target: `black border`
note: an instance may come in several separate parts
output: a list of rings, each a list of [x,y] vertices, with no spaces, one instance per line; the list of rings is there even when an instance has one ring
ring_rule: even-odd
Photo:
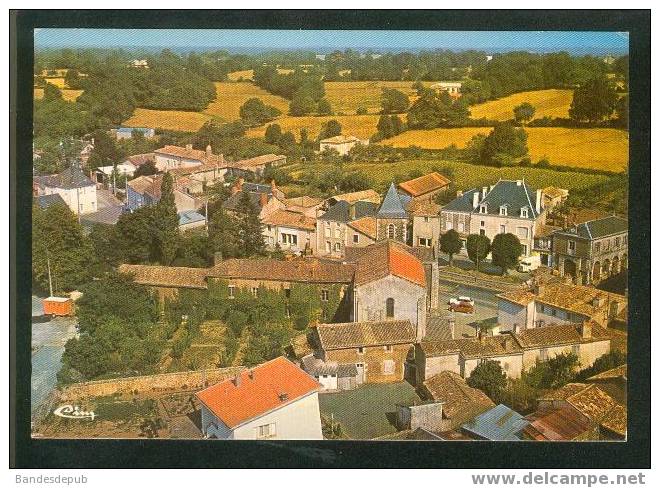
[[[10,293],[10,466],[16,468],[279,468],[283,467],[378,468],[650,468],[650,66],[650,10],[495,10],[324,11],[320,10],[289,11],[119,10],[10,11],[11,90],[10,95],[10,182]],[[630,323],[629,340],[629,410],[628,443],[528,443],[502,445],[495,442],[421,442],[293,441],[271,442],[243,441],[221,442],[170,440],[34,440],[30,438],[30,393],[31,199],[31,158],[33,33],[34,27],[156,28],[386,29],[445,30],[569,30],[629,32],[630,74],[630,213],[632,224],[629,234],[629,274]]]

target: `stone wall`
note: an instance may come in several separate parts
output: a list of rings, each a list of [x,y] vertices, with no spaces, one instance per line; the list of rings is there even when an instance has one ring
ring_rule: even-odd
[[[133,393],[144,394],[183,390],[199,390],[232,377],[245,368],[241,367],[190,371],[121,378],[78,383],[67,386],[62,389],[59,396],[62,401],[73,401],[81,398],[119,394],[129,394]]]
[[[393,345],[389,351],[385,346],[369,346],[363,348],[363,353],[359,353],[357,348],[325,351],[325,361],[335,361],[341,364],[364,364],[365,380],[368,383],[377,383],[398,382],[404,379],[405,362],[409,352],[413,344],[401,344],[399,345]],[[385,365],[385,361],[394,361],[394,368],[392,374],[386,374],[384,370]]]

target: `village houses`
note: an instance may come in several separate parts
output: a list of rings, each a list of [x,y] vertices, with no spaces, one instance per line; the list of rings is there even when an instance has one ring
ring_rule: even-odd
[[[366,145],[370,144],[368,140],[362,140],[354,136],[339,135],[330,138],[322,139],[320,142],[320,152],[328,150],[335,150],[341,156],[347,155],[353,147],[359,144]]]
[[[233,378],[211,386],[197,393],[196,397],[201,402],[201,429],[205,438],[214,439],[297,440],[323,440],[318,395],[320,384],[285,357],[279,357],[238,374]]]
[[[34,176],[33,181],[33,190],[34,196],[42,196],[58,194],[74,214],[78,216],[95,212],[98,210],[97,199],[97,191],[96,184],[89,178],[88,178],[78,166],[72,165],[59,174],[44,176]]]

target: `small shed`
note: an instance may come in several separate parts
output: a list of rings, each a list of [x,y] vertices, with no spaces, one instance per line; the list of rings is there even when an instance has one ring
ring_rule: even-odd
[[[477,439],[503,441],[513,441],[522,439],[522,431],[526,428],[529,423],[522,415],[506,406],[502,404],[500,404],[475,417],[471,420],[461,426],[463,431],[468,435]]]
[[[70,298],[50,296],[50,297],[43,299],[43,303],[44,315],[69,316],[73,315],[74,309],[73,300]]]

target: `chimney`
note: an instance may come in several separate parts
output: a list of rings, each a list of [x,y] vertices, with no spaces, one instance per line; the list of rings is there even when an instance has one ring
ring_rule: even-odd
[[[192,144],[186,144],[186,149],[187,151],[191,151],[192,149]]]
[[[241,384],[241,373],[239,372],[240,373],[236,374],[232,381],[236,387],[239,387]]]
[[[351,221],[355,219],[356,213],[355,206],[354,204],[350,204],[349,207],[349,217]]]
[[[450,335],[450,339],[455,339],[455,321],[452,317],[449,321]]]
[[[523,180],[517,180],[516,182],[517,186],[522,186]]]
[[[463,192],[462,190],[458,190],[456,193],[456,197],[459,198],[463,196]]]
[[[539,214],[541,213],[541,205],[542,195],[542,191],[541,189],[537,189],[536,192],[536,203],[535,207],[536,209],[536,213]]]
[[[261,193],[259,194],[260,200],[260,206],[263,207],[268,203],[268,195],[265,193]]]
[[[486,340],[486,336],[484,332],[480,329],[478,331],[478,335],[477,335],[479,343],[481,344],[485,344]]]
[[[206,156],[209,157],[212,155],[212,149],[210,144],[206,146]]]
[[[479,192],[477,191],[476,190],[473,194],[473,200],[472,205],[473,209],[476,209],[478,205],[479,201]]]
[[[248,372],[248,376],[252,381],[254,378],[254,370],[252,369],[251,368]]]
[[[223,256],[221,251],[218,251],[213,254],[213,260],[214,266],[220,264],[223,260]]]
[[[488,186],[484,186],[483,188],[482,186],[482,198],[485,198],[488,192]]]
[[[591,339],[592,335],[592,325],[590,321],[586,320],[581,324],[580,329],[580,334],[581,338],[586,339]]]
[[[284,392],[280,392],[278,396],[280,401],[282,402],[286,402],[288,399],[288,393]]]

